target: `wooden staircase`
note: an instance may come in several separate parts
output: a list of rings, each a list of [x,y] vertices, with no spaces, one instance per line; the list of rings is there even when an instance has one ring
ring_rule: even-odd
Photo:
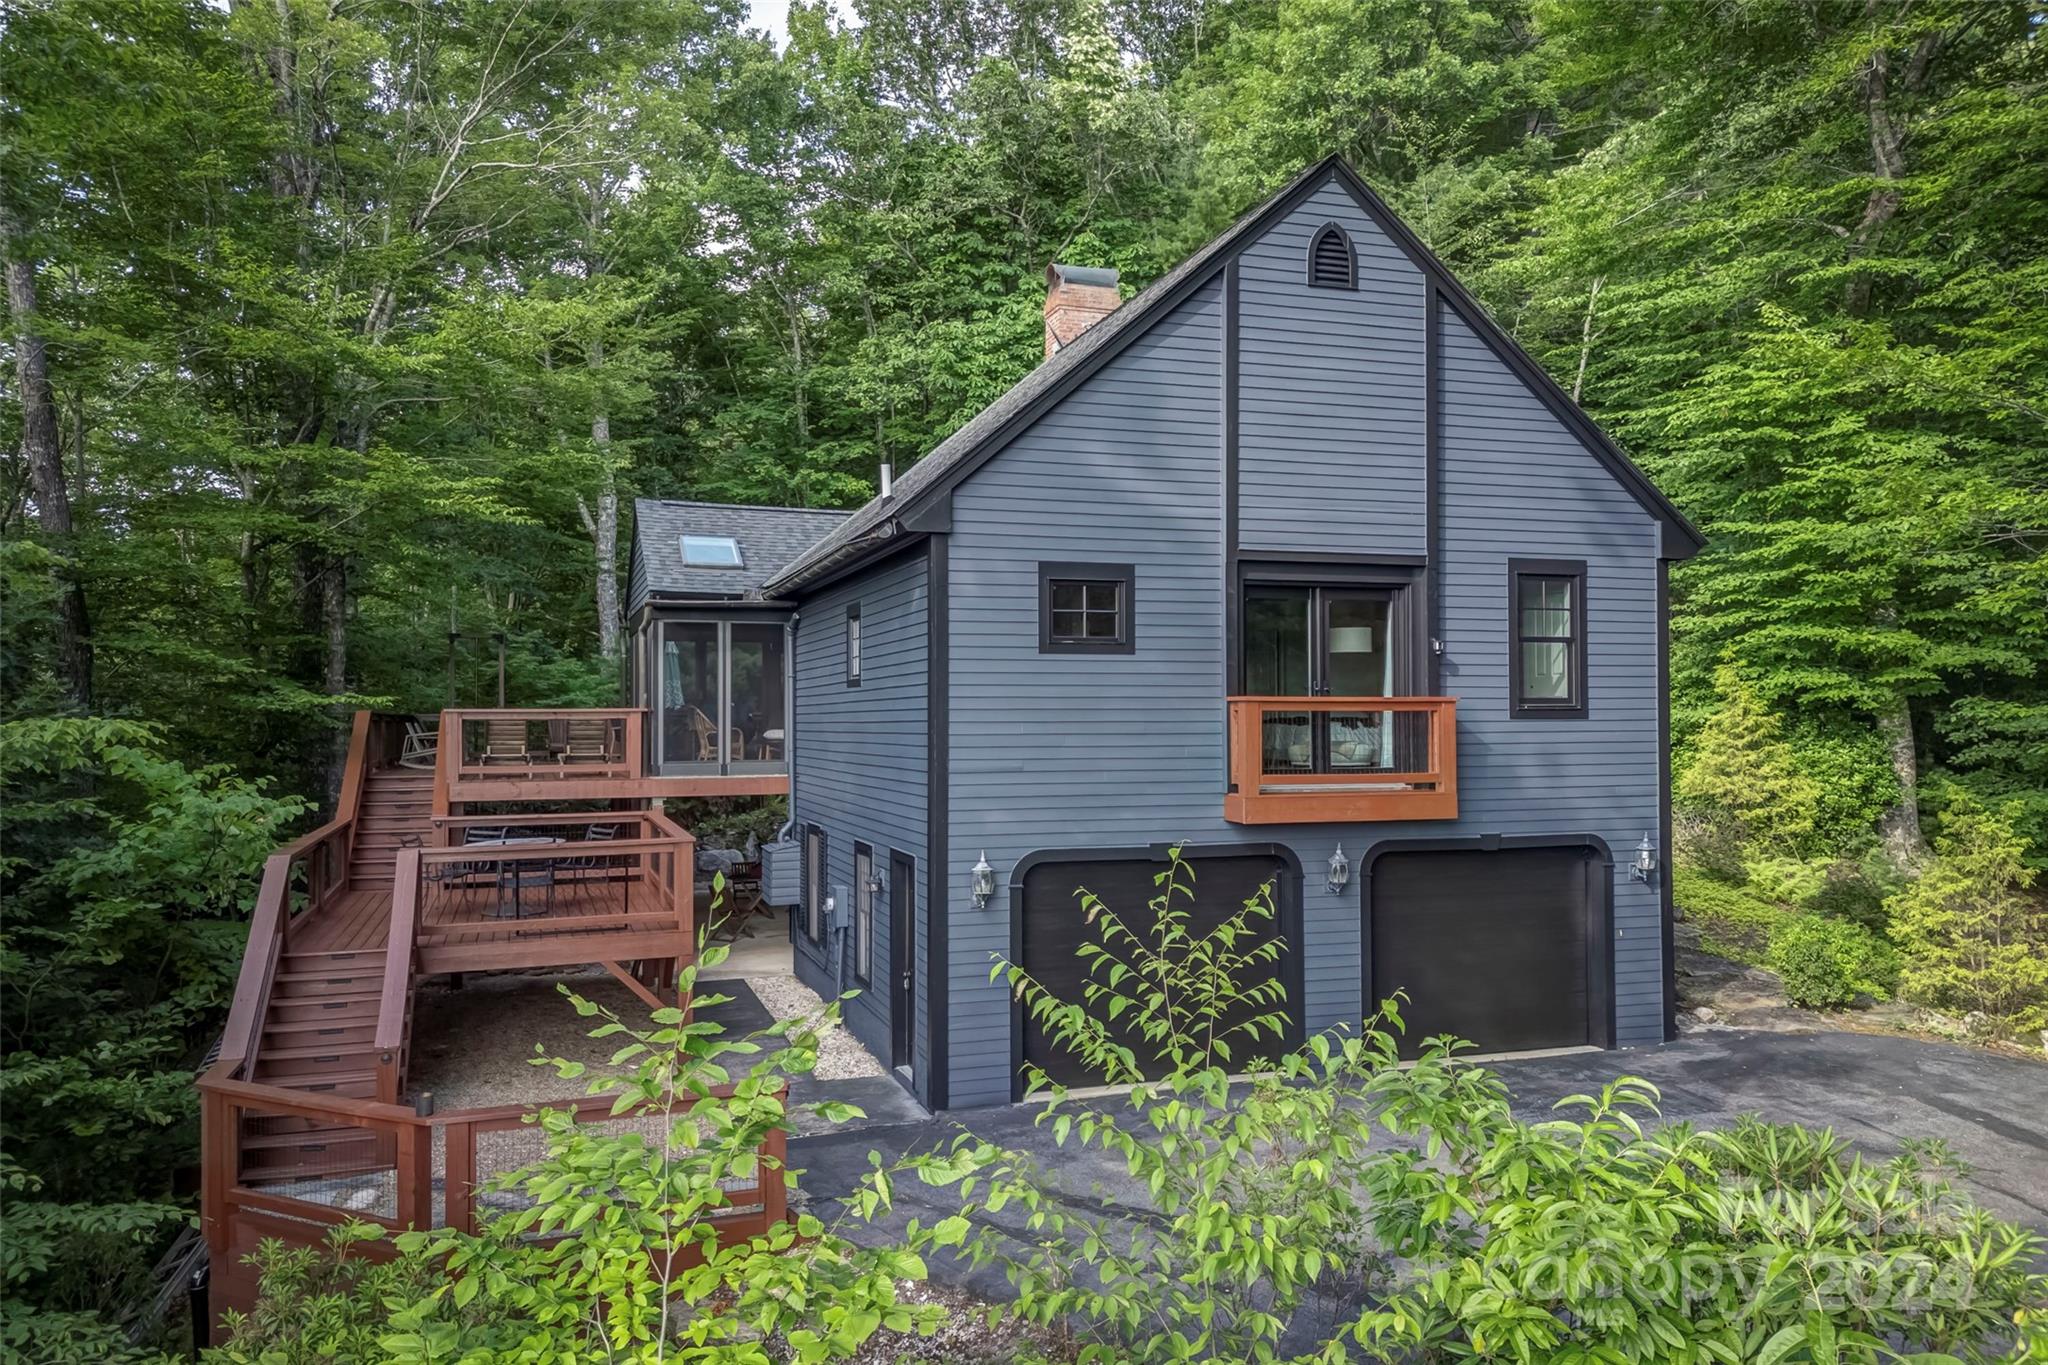
[[[348,879],[352,888],[389,890],[397,854],[401,846],[422,846],[430,840],[434,773],[429,771],[395,767],[376,768],[366,775],[356,821]]]
[[[374,1044],[387,962],[383,949],[333,952],[292,951],[288,940],[273,977],[249,1081],[289,1090],[360,1099],[376,1099],[380,1052]],[[244,1118],[240,1178],[246,1183],[342,1178],[386,1169],[393,1156],[371,1131],[290,1116],[250,1112]],[[432,773],[389,767],[367,772],[355,821],[347,881],[351,890],[390,891],[399,848],[427,844],[431,830]],[[410,997],[403,1036],[410,1047]],[[407,1059],[402,1047],[397,1074],[404,1077]]]

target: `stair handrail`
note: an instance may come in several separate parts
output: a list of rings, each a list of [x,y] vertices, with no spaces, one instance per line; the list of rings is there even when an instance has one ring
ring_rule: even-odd
[[[312,906],[320,905],[334,890],[347,888],[354,829],[368,768],[373,712],[358,709],[353,716],[340,796],[334,818],[278,848],[266,859],[255,904],[251,909],[250,930],[220,1047],[220,1061],[249,1075],[253,1070],[269,997],[291,919],[292,864],[335,839],[340,840],[339,854],[330,848],[326,868],[309,868],[307,892]]]
[[[391,915],[374,1044],[379,1055],[377,1091],[380,1102],[396,1103],[398,1099],[417,925],[422,849],[401,848],[394,867]]]

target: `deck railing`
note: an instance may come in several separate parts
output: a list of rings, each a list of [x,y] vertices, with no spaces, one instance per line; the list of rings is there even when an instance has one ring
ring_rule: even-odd
[[[1238,824],[1451,819],[1457,812],[1456,701],[1446,697],[1255,697],[1229,699],[1230,780],[1225,817]]]
[[[610,1097],[450,1111],[428,1116],[388,1103],[281,1090],[236,1080],[224,1063],[200,1078],[205,1161],[226,1177],[208,1183],[202,1210],[213,1275],[213,1309],[249,1309],[255,1297],[255,1273],[243,1260],[265,1239],[276,1238],[291,1246],[317,1246],[331,1228],[352,1222],[372,1223],[392,1231],[444,1227],[477,1232],[486,1214],[477,1195],[491,1180],[530,1165],[545,1153],[545,1137],[526,1117],[540,1109],[569,1110],[577,1124],[601,1124],[655,1135],[664,1123],[683,1119],[699,1099],[678,1096],[672,1120],[651,1107],[614,1116]],[[726,1246],[765,1232],[787,1217],[786,1134],[778,1129],[766,1135],[752,1168],[726,1184],[723,1207],[709,1220]],[[264,1180],[261,1165],[250,1161],[266,1141],[293,1140],[315,1131],[333,1157],[322,1169],[299,1167],[288,1181]],[[351,1253],[381,1258],[392,1254],[385,1241],[357,1244]],[[709,1096],[729,1099],[735,1091],[728,1085],[710,1090]]]
[[[324,907],[348,886],[348,872],[360,801],[369,769],[395,752],[403,729],[403,718],[358,710],[354,719],[335,818],[274,851],[266,861],[250,921],[250,932],[220,1050],[222,1060],[253,1067],[273,977],[293,922]]]
[[[645,710],[636,708],[520,708],[516,709],[454,709],[441,712],[439,751],[449,758],[444,767],[447,778],[458,782],[593,779],[634,780],[645,776]]]

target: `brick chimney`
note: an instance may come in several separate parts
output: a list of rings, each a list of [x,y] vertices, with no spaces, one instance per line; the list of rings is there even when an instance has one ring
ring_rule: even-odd
[[[1045,354],[1048,358],[1116,309],[1120,301],[1117,285],[1118,273],[1114,269],[1083,267],[1054,263],[1047,267],[1047,294],[1044,306],[1045,336]]]

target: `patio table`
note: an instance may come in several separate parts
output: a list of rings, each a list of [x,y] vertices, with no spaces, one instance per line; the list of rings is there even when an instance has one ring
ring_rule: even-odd
[[[510,863],[501,865],[497,878],[498,897],[487,914],[490,919],[525,919],[521,900],[521,888],[526,885],[545,886],[552,901],[555,868],[552,860],[522,864]],[[566,840],[548,836],[510,836],[492,839],[481,839],[463,846],[469,848],[550,845],[566,844]],[[511,895],[509,906],[504,894],[508,887],[508,876]]]

